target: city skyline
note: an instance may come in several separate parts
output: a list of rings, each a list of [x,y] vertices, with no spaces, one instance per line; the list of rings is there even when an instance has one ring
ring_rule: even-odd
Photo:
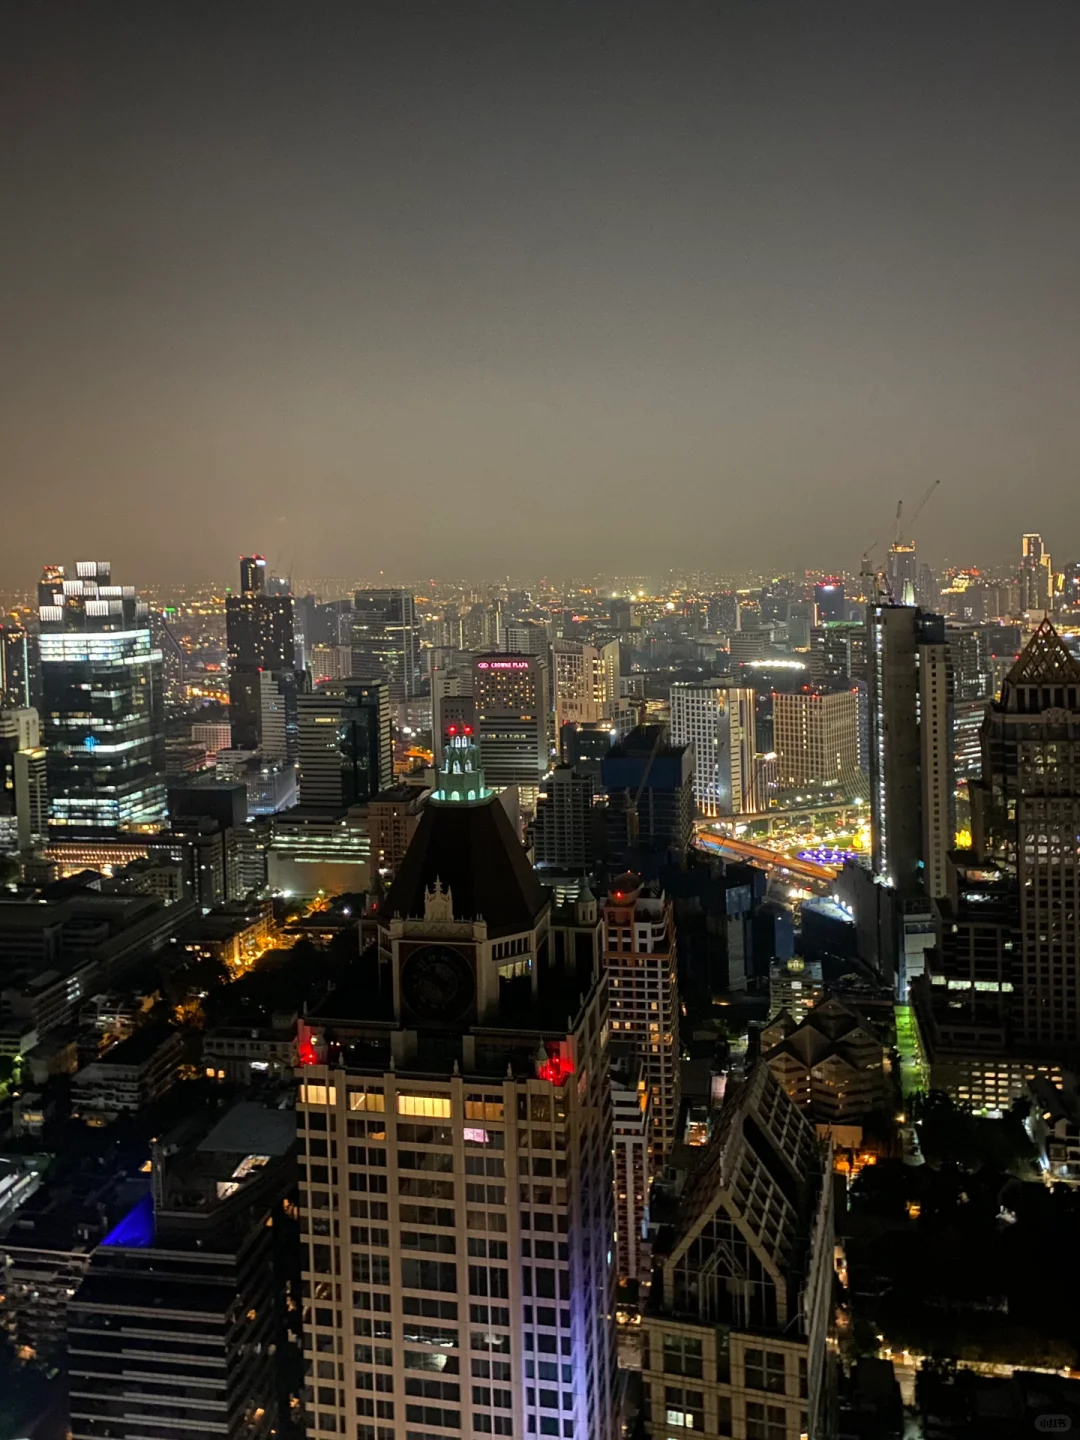
[[[26,553],[106,552],[127,574],[218,579],[254,544],[290,573],[347,573],[376,563],[393,580],[528,567],[561,575],[584,570],[602,533],[628,567],[790,568],[803,557],[852,571],[871,542],[888,543],[897,499],[910,508],[931,480],[943,481],[914,536],[929,560],[1012,554],[1013,536],[1065,513],[1079,437],[1070,398],[1078,368],[1071,170],[1080,124],[1070,90],[1077,18],[1067,7],[981,6],[977,29],[961,13],[914,5],[897,14],[686,8],[676,18],[651,6],[411,9],[361,15],[345,6],[258,16],[241,5],[214,12],[59,6],[0,18],[4,111],[17,142],[0,183],[10,227],[2,296],[8,336],[0,449],[10,499],[0,561],[5,586]],[[528,557],[506,535],[508,515],[527,521]],[[1080,544],[1076,520],[1054,538],[1062,553]]]

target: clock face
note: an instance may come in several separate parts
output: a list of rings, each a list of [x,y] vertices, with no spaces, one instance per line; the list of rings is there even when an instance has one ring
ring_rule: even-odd
[[[475,992],[474,974],[461,952],[442,945],[433,944],[420,948],[407,956],[401,972],[401,992],[404,1003],[417,1019],[453,1022],[463,1018],[473,1004]]]

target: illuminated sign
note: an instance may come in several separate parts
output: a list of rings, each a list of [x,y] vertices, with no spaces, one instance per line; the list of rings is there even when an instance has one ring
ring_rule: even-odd
[[[477,661],[477,669],[495,669],[518,670],[528,669],[530,665],[529,660],[513,661]]]

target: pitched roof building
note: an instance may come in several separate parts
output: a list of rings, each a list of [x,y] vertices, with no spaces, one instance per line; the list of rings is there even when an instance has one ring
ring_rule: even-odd
[[[762,1033],[762,1057],[774,1076],[782,1084],[788,1096],[817,1124],[853,1123],[886,1104],[887,1094],[883,1044],[871,1026],[856,1010],[831,996],[822,1001],[800,1021],[783,1009]]]

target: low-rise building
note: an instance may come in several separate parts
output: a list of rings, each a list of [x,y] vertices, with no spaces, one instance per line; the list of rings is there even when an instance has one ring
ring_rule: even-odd
[[[92,1124],[106,1123],[123,1113],[136,1113],[168,1092],[175,1082],[183,1050],[182,1034],[178,1030],[147,1027],[106,1050],[95,1060],[78,1072],[73,1080],[72,1103],[74,1116]]]

